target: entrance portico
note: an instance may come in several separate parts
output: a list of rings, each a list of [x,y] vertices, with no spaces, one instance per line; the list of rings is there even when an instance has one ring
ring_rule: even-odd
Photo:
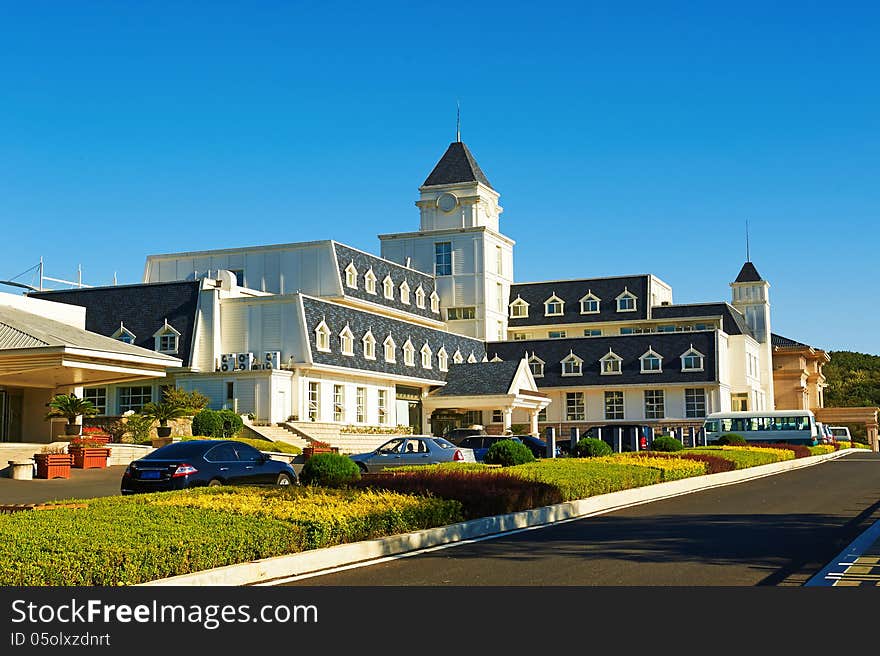
[[[551,403],[549,396],[538,390],[526,360],[517,361],[486,362],[450,365],[446,385],[431,392],[422,402],[428,416],[438,410],[466,413],[470,411],[502,411],[503,427],[505,431],[511,430],[513,409],[527,410],[530,420],[529,433],[538,437],[538,414]]]

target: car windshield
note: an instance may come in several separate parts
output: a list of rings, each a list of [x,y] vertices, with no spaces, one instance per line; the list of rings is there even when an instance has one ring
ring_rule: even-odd
[[[400,439],[395,439],[388,442],[379,447],[377,451],[381,453],[393,453],[400,452],[405,439],[398,438]]]
[[[450,442],[443,438],[438,437],[433,439],[434,443],[441,448],[448,449],[452,449],[457,447]]]
[[[158,449],[143,457],[144,460],[172,460],[190,458],[200,455],[206,450],[204,443],[194,442],[180,442],[167,445]]]

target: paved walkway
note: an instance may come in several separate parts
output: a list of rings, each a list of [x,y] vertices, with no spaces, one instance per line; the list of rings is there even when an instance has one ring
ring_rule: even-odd
[[[77,499],[119,495],[122,476],[125,469],[124,464],[97,469],[71,469],[70,479],[51,479],[17,480],[9,478],[0,478],[0,505],[40,503],[53,500],[68,499]]]

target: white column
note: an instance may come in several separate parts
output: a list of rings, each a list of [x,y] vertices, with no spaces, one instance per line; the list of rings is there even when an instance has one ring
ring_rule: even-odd
[[[512,423],[512,408],[508,407],[503,410],[503,429],[506,431],[511,429]]]
[[[535,436],[539,436],[539,424],[538,420],[539,412],[538,410],[530,410],[529,413],[530,426],[529,430],[530,434]]]

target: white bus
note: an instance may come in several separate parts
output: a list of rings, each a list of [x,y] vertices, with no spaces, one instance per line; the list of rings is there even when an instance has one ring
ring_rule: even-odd
[[[762,442],[771,443],[782,442],[794,444],[815,445],[821,441],[813,413],[807,410],[779,410],[777,411],[743,411],[710,413],[704,423],[707,444],[711,444],[727,433],[739,434],[749,442]]]

